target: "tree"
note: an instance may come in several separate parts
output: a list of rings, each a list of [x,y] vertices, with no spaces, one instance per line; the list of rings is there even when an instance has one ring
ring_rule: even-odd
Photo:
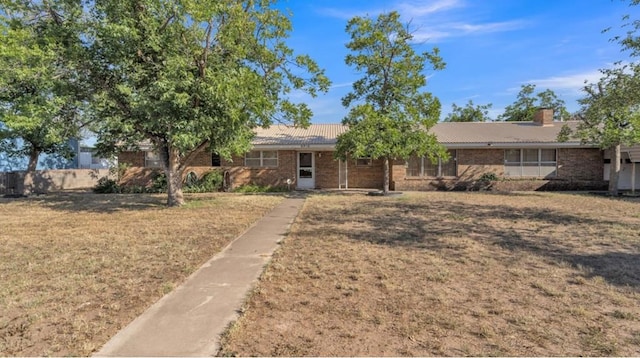
[[[621,159],[621,145],[630,145],[640,143],[640,72],[637,65],[632,65],[632,70],[629,70],[629,66],[619,66],[612,69],[601,70],[604,76],[595,84],[589,84],[584,87],[586,96],[579,100],[582,107],[579,116],[580,122],[576,130],[575,136],[579,138],[584,142],[597,144],[601,149],[609,150],[611,154],[609,189],[610,196],[618,196],[618,183]]]
[[[469,100],[465,107],[461,107],[456,105],[457,104],[452,104],[452,112],[445,118],[444,122],[485,122],[491,120],[488,116],[488,111],[492,106],[493,104],[479,105],[474,106],[473,101]]]
[[[30,2],[3,0],[0,15],[0,99],[0,150],[6,153],[8,157],[29,157],[24,183],[24,194],[31,193],[33,176],[41,153],[61,155],[68,158],[72,153],[67,140],[77,135],[82,124],[83,88],[82,71],[77,70],[80,48],[76,19],[82,8],[79,2],[65,1]]]
[[[407,159],[411,154],[428,155],[434,162],[439,156],[446,159],[447,155],[443,147],[439,145],[436,136],[427,132],[439,120],[440,102],[429,93],[420,90],[426,85],[426,78],[423,72],[426,63],[430,63],[435,70],[443,69],[445,65],[435,47],[432,52],[415,53],[411,43],[412,36],[407,27],[401,24],[397,11],[379,15],[375,21],[369,18],[355,17],[348,22],[346,29],[352,40],[345,46],[353,52],[346,56],[345,63],[363,73],[363,77],[354,82],[352,91],[342,99],[343,105],[348,108],[353,105],[342,122],[349,127],[348,131],[338,137],[335,154],[337,158],[345,159],[349,156],[354,157],[369,157],[384,160],[384,180],[383,191],[386,195],[389,191],[390,161],[397,158]]]
[[[619,177],[621,166],[621,146],[639,144],[640,140],[640,64],[634,62],[623,66],[619,61],[613,68],[600,70],[603,76],[597,83],[588,84],[584,87],[585,97],[579,100],[582,107],[578,117],[580,121],[575,133],[565,126],[559,136],[559,140],[566,140],[570,137],[580,138],[582,142],[597,144],[601,149],[610,151],[611,160],[608,192],[612,196],[617,196]],[[640,27],[640,20],[630,21],[632,17],[628,15],[623,17],[622,28],[627,28],[626,34],[614,36],[610,40],[619,43],[623,51],[630,51],[631,55],[636,57],[640,55],[640,38],[637,34]],[[633,0],[630,5],[638,5],[640,1]],[[604,29],[605,33],[612,29]]]
[[[99,146],[103,152],[124,144],[134,145],[143,140],[149,141],[159,153],[168,182],[168,206],[183,205],[182,184],[184,170],[200,152],[207,151],[215,152],[228,159],[249,149],[254,128],[277,121],[308,126],[312,113],[306,105],[292,103],[286,96],[293,90],[305,91],[315,97],[317,90],[327,91],[330,83],[316,63],[307,56],[295,56],[284,42],[291,27],[289,19],[274,8],[272,0],[173,0],[138,0],[132,1],[96,0],[93,23],[95,33],[90,41],[96,98],[94,113],[103,121],[99,133]]]
[[[554,121],[565,121],[569,119],[570,115],[566,109],[564,101],[558,98],[556,94],[551,90],[547,89],[534,95],[536,85],[531,84],[522,85],[515,102],[505,108],[504,113],[498,117],[499,120],[508,121],[532,121],[535,113],[538,108],[554,108]]]

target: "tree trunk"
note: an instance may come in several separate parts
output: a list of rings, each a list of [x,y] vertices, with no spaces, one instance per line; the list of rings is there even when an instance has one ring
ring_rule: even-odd
[[[384,195],[388,195],[389,191],[389,185],[390,179],[389,181],[390,175],[390,170],[389,166],[390,162],[389,158],[385,156],[383,165],[384,167],[384,176],[383,189],[383,193]]]
[[[32,147],[29,156],[29,160],[28,164],[27,169],[24,176],[22,190],[21,195],[31,195],[34,190],[34,178],[38,160],[40,152],[36,149]]]
[[[609,196],[618,196],[618,187],[619,175],[621,168],[621,146],[622,145],[618,144],[611,148],[610,176],[609,181]]]
[[[179,154],[176,149],[167,147],[163,148],[160,148],[160,156],[162,160],[167,180],[167,191],[168,195],[167,200],[167,206],[172,207],[180,206],[184,204],[184,198],[182,190],[182,169],[180,169]]]

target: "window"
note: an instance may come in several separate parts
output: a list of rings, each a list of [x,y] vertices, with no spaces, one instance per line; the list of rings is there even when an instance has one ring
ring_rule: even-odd
[[[509,149],[505,151],[505,176],[510,177],[552,177],[556,175],[557,171],[557,154],[556,149]]]
[[[221,165],[221,158],[219,154],[215,153],[212,154],[211,166],[214,167],[220,167]]]
[[[372,164],[372,158],[370,157],[362,157],[360,158],[356,158],[356,166],[371,166]]]
[[[449,150],[449,160],[445,161],[438,159],[437,163],[433,164],[428,157],[423,157],[411,156],[406,163],[406,177],[455,177],[457,174],[456,150]]]
[[[250,151],[245,156],[245,166],[252,167],[278,167],[278,158],[277,151]]]
[[[146,153],[145,151],[145,167],[158,168],[162,167],[162,162],[161,162],[159,154],[156,152],[147,151]]]

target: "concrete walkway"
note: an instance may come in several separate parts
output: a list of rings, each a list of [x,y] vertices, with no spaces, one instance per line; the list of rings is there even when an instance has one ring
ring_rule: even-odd
[[[180,286],[153,305],[105,344],[94,356],[211,356],[216,354],[219,349],[219,338],[229,324],[238,317],[238,313],[249,291],[257,281],[276,248],[279,241],[283,240],[304,202],[304,198],[287,198],[279,205],[233,242],[194,273]]]

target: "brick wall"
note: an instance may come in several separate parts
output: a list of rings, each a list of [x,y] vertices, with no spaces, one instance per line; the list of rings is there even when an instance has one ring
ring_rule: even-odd
[[[499,178],[504,178],[504,149],[457,149],[457,178],[406,178],[405,160],[393,160],[390,176],[391,188],[395,190],[456,190],[476,188],[478,179],[485,173],[494,173]],[[511,179],[500,182],[509,184],[494,184],[495,189],[499,186],[505,190],[540,190],[556,188],[569,188],[576,189],[583,185],[590,188],[599,187],[603,181],[602,175],[603,155],[599,149],[558,149],[558,176],[551,180],[525,179]],[[231,161],[222,160],[220,170],[229,170],[232,187],[250,184],[286,187],[287,179],[291,179],[291,187],[296,188],[297,162],[297,151],[278,151],[278,168],[253,168],[244,166],[244,156],[233,157]],[[349,159],[348,164],[348,188],[370,188],[380,189],[383,185],[383,160],[374,160],[371,166],[357,166],[355,159]],[[333,158],[333,152],[327,151],[315,152],[316,188],[325,189],[338,187],[339,162]],[[144,152],[124,152],[119,154],[119,161],[138,168],[130,172],[125,181],[139,185],[149,183],[157,169],[144,168]],[[211,167],[211,154],[205,151],[197,156],[185,173],[192,171],[200,177],[215,168]]]
[[[333,158],[333,152],[329,151],[324,151],[320,152],[315,152],[315,158],[316,188],[321,189],[334,188],[338,188],[339,184],[339,161]]]
[[[118,153],[118,163],[125,164],[132,167],[145,167],[145,153],[142,151],[126,151]]]
[[[481,176],[486,173],[493,173],[500,177],[504,175],[504,149],[459,149],[457,152],[457,158],[458,167],[457,171],[459,180],[465,181],[478,179]]]
[[[348,188],[361,188],[382,189],[384,181],[384,176],[383,159],[373,160],[370,166],[357,166],[355,158],[348,161]]]
[[[127,164],[132,167],[145,167],[145,151],[126,151],[118,153],[118,162]],[[190,166],[197,167],[203,167],[205,166],[210,167],[212,163],[212,155],[209,151],[205,151],[200,153],[194,158],[190,164]]]
[[[599,181],[603,180],[603,166],[604,161],[603,152],[599,149],[595,148],[591,149],[567,149],[558,149],[558,178],[569,180]]]
[[[421,191],[428,190],[452,190],[462,185],[467,185],[476,181],[484,174],[489,173],[493,173],[500,177],[504,176],[504,153],[503,149],[459,149],[456,151],[457,173],[457,178],[406,178],[406,165],[404,160],[398,160],[394,161],[393,172],[394,188],[399,191],[404,190],[417,190]]]
[[[494,173],[499,178],[504,179],[504,149],[457,149],[457,178],[406,178],[406,167],[404,161],[395,161],[393,170],[394,184],[395,190],[475,190],[479,189],[498,190],[560,190],[595,189],[602,188],[604,183],[602,173],[603,157],[601,151],[597,149],[581,148],[573,148],[569,149],[558,149],[558,169],[557,176],[550,180],[530,178],[511,178],[487,184],[477,182],[484,173]]]
[[[242,185],[251,184],[285,187],[287,186],[287,179],[291,179],[292,183],[291,187],[295,188],[296,173],[297,167],[296,151],[278,151],[278,167],[274,168],[267,167],[257,168],[248,167],[244,166],[244,156],[237,156],[233,157],[232,161],[222,161],[222,168],[229,171],[232,184],[232,187],[237,187]]]

